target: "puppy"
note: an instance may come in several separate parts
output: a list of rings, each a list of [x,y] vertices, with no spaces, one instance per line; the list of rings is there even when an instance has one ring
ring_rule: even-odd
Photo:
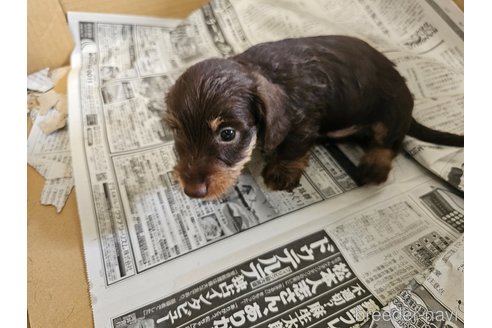
[[[309,160],[309,151],[318,141],[328,138],[335,139],[356,138],[365,142],[365,153],[358,167],[360,184],[379,184],[387,179],[393,159],[399,150],[406,134],[427,141],[454,146],[463,146],[464,137],[432,130],[419,124],[412,118],[413,98],[403,78],[394,67],[393,63],[365,42],[355,38],[343,36],[319,36],[278,41],[256,45],[243,53],[227,59],[209,59],[193,65],[179,77],[166,96],[167,110],[163,120],[173,130],[178,158],[175,172],[185,193],[190,197],[210,199],[222,196],[233,186],[256,146],[261,145],[267,161],[262,173],[265,184],[272,190],[291,190],[297,186]]]

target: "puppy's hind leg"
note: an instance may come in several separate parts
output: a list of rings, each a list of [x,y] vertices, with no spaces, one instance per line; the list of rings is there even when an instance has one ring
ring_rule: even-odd
[[[366,152],[358,166],[358,179],[360,184],[379,184],[385,182],[387,179],[392,167],[392,161],[396,155],[396,154],[392,149],[383,147],[370,147]]]
[[[370,126],[371,139],[367,146],[365,153],[360,162],[358,168],[358,182],[363,185],[366,184],[380,184],[386,181],[391,170],[393,160],[401,143],[403,136],[397,141],[388,142],[388,132],[386,127],[381,123],[376,123]]]
[[[392,162],[394,158],[400,150],[405,136],[409,129],[412,119],[413,97],[403,79],[396,70],[391,69],[383,73],[383,78],[381,80],[381,98],[379,102],[377,110],[373,109],[371,117],[375,120],[366,127],[366,132],[369,136],[366,152],[359,165],[359,183],[366,184],[379,184],[386,181],[392,166]]]

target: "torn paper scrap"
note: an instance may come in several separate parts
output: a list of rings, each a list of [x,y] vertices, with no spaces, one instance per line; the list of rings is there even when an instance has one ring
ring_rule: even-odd
[[[33,124],[39,114],[44,115],[51,109],[58,105],[58,103],[63,97],[65,100],[65,104],[61,104],[62,111],[65,105],[66,108],[66,95],[58,94],[53,89],[45,93],[31,92],[27,92],[27,111],[31,117]]]
[[[34,158],[28,158],[28,164],[35,168],[41,175],[47,179],[51,179],[71,177],[72,175],[71,158],[70,153],[62,153],[58,154],[45,154],[39,155]]]
[[[37,101],[39,105],[36,109],[39,111],[39,114],[44,115],[48,112],[48,110],[52,108],[56,105],[59,100],[61,95],[57,93],[53,90],[49,90],[51,91],[42,94],[37,97]]]
[[[40,123],[40,127],[45,134],[49,134],[59,129],[64,127],[66,124],[67,116],[56,112],[56,116],[54,117],[50,120],[45,120],[41,122]]]
[[[27,89],[32,91],[41,92],[43,93],[53,88],[54,86],[52,79],[50,78],[48,74],[49,72],[49,68],[46,68],[27,76]]]
[[[67,177],[69,178],[47,179],[44,186],[42,191],[41,200],[41,205],[54,205],[59,214],[63,208],[70,193],[74,185],[73,177]]]
[[[46,135],[64,127],[67,123],[68,111],[67,95],[56,93],[53,89],[48,92],[37,96],[31,96],[28,100],[28,107],[33,103],[30,113],[33,123],[39,116],[39,126]]]
[[[39,124],[40,127],[45,134],[49,134],[64,127],[66,125],[68,116],[68,111],[67,96],[62,94],[58,94],[58,98],[59,97],[52,115],[43,119]]]
[[[68,103],[67,96],[63,94],[59,94],[59,99],[55,106],[56,110],[60,113],[63,114],[68,115]]]
[[[45,116],[38,115],[34,123],[28,138],[27,149],[27,161],[32,167],[46,179],[45,185],[41,197],[41,203],[45,205],[54,205],[59,213],[60,212],[73,186],[72,170],[71,163],[71,154],[69,146],[69,137],[67,128],[61,129],[47,135],[41,129],[40,125],[46,118],[51,119],[60,112],[52,108]]]
[[[56,105],[61,96],[61,95],[55,92],[53,88],[57,85],[62,78],[67,75],[70,68],[69,66],[65,66],[51,70],[47,68],[32,75],[28,76],[27,111],[28,113],[32,113],[32,109],[37,111],[32,116],[34,115],[33,122],[38,110],[43,114]],[[44,86],[39,87],[39,83]],[[65,104],[65,110],[66,108],[66,102]]]
[[[27,93],[27,109],[28,113],[33,109],[39,107],[39,104],[37,100],[37,94],[35,93]]]
[[[61,67],[51,70],[50,69],[49,75],[50,79],[51,79],[53,84],[56,85],[57,85],[58,81],[65,76],[68,72],[70,68],[70,66],[63,66],[65,67]]]
[[[49,118],[57,112],[53,110],[43,117],[44,116],[39,116],[34,123],[31,130],[30,134],[28,138],[28,145],[27,143],[28,151],[27,156],[29,161],[30,158],[34,158],[41,155],[52,154],[66,153],[70,154],[70,150],[69,141],[68,131],[65,129],[60,130],[55,133],[48,135],[44,135],[39,127],[39,122],[45,118]]]

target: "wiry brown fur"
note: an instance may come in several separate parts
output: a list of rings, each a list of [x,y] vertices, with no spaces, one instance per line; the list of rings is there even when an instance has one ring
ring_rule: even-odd
[[[263,173],[267,187],[273,190],[278,189],[290,191],[298,184],[304,170],[309,165],[309,154],[305,154],[304,156],[294,160],[270,160],[264,168]],[[278,173],[282,172],[282,174]]]

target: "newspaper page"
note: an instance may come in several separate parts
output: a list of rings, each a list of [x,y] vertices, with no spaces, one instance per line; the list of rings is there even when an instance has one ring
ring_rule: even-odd
[[[394,175],[387,184],[377,187],[357,188],[351,172],[355,166],[348,159],[351,155],[334,145],[320,146],[313,150],[310,165],[294,192],[267,192],[260,177],[262,162],[256,156],[233,189],[224,199],[206,202],[189,199],[182,194],[171,172],[175,162],[172,135],[162,124],[161,119],[165,106],[163,94],[176,78],[190,65],[208,57],[227,56],[240,52],[257,43],[291,37],[324,34],[344,34],[356,36],[366,40],[388,55],[421,58],[428,66],[415,66],[418,74],[407,76],[415,84],[435,70],[426,69],[435,65],[447,69],[454,55],[446,52],[458,43],[447,21],[437,14],[434,7],[423,1],[409,1],[405,10],[389,1],[374,3],[362,1],[348,1],[342,5],[336,2],[316,1],[238,1],[220,0],[209,3],[180,22],[152,18],[76,13],[69,13],[69,23],[77,45],[72,57],[72,69],[69,80],[70,126],[73,162],[93,312],[97,327],[114,327],[115,321],[110,318],[172,293],[182,278],[219,258],[251,248],[253,243],[269,240],[272,236],[289,230],[341,208],[385,192],[385,188],[425,173],[402,155],[397,159]],[[424,50],[405,46],[411,32],[429,20],[438,27],[443,41],[438,47]],[[175,325],[153,323],[159,328]],[[448,94],[435,98],[440,102]],[[399,21],[392,20],[398,11]]]
[[[52,108],[44,115],[37,115],[33,123],[27,142],[27,162],[39,173],[46,179],[41,196],[41,204],[55,206],[58,213],[62,210],[69,195],[74,185],[71,163],[72,159],[70,150],[69,133],[67,127],[54,132],[48,135],[43,132],[40,125],[47,119],[56,116],[57,110]]]
[[[364,327],[369,328],[393,328],[406,327],[406,323],[411,322],[416,327],[446,327],[453,328],[464,327],[464,236],[462,235],[444,252],[437,258],[434,264],[427,274],[415,277],[408,286],[404,289],[383,308],[381,312],[374,313]]]
[[[58,213],[62,210],[67,199],[74,185],[72,174],[68,129],[65,124],[68,112],[66,95],[58,93],[53,89],[60,79],[68,73],[70,67],[66,66],[52,70],[46,68],[27,76],[27,111],[32,121],[32,127],[27,140],[27,163],[46,179],[42,192],[40,202],[44,205],[54,205]]]
[[[410,183],[405,186],[392,186],[377,197],[318,219],[255,247],[264,250],[249,258],[251,251],[223,261],[211,268],[216,271],[205,279],[197,279],[210,269],[201,269],[194,283],[165,297],[154,300],[142,306],[120,314],[112,318],[113,327],[205,327],[209,328],[230,327],[263,327],[267,328],[312,327],[356,327],[380,314],[384,305],[395,296],[400,297],[401,291],[414,276],[432,267],[433,261],[439,256],[450,259],[446,263],[456,263],[450,258],[457,252],[447,248],[463,235],[450,222],[443,220],[443,213],[437,210],[437,206],[449,208],[450,211],[463,212],[463,199],[438,184],[421,179],[416,183]],[[436,286],[430,275],[423,285]],[[446,298],[451,300],[455,295],[451,291]],[[460,283],[459,276],[452,283]],[[438,269],[444,271],[444,262]],[[437,265],[433,272],[437,274]]]

